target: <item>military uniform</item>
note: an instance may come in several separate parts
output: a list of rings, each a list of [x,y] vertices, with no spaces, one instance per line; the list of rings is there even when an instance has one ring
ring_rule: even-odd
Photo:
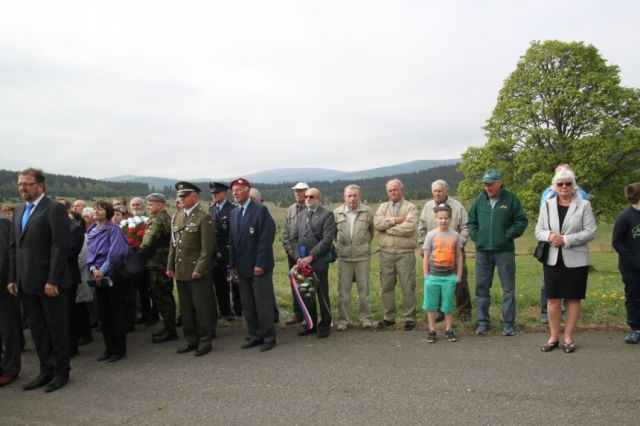
[[[229,225],[231,212],[236,206],[227,200],[220,209],[215,202],[209,209],[211,215],[214,219],[215,224],[217,247],[213,276],[215,287],[215,291],[218,304],[219,314],[225,317],[233,316],[230,301],[230,287],[227,278],[227,268],[229,261]],[[241,316],[242,312],[240,302],[239,293],[236,286],[235,291],[231,290],[233,294],[233,313],[237,316]]]
[[[161,315],[164,327],[163,331],[167,336],[175,338],[176,333],[175,328],[175,302],[173,294],[173,280],[166,275],[167,265],[167,261],[171,237],[171,219],[165,209],[150,217],[142,242],[138,250],[139,255],[145,260],[145,265],[149,273],[152,293],[156,304]]]
[[[210,348],[214,332],[214,325],[217,314],[214,304],[215,298],[211,274],[216,244],[215,230],[212,217],[202,208],[200,204],[196,204],[191,211],[180,211],[175,214],[172,220],[172,234],[167,265],[167,270],[174,273],[178,289],[183,327],[183,333],[188,345],[193,347]],[[198,279],[192,278],[192,272],[198,273],[202,276]]]

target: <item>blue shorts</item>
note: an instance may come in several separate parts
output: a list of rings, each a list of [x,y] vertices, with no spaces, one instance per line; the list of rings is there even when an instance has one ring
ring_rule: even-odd
[[[436,312],[440,306],[442,312],[446,314],[453,313],[454,309],[454,303],[455,291],[457,283],[457,279],[455,274],[443,276],[437,276],[429,274],[424,280],[424,293],[423,310],[427,312]]]

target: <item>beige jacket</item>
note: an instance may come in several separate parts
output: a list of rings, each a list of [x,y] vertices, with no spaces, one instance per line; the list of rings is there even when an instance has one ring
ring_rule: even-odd
[[[413,204],[403,199],[399,201],[400,205],[398,212],[398,216],[403,216],[407,219],[401,224],[396,224],[396,219],[393,214],[393,207],[390,201],[382,203],[378,209],[374,217],[374,225],[376,230],[379,231],[378,241],[380,250],[392,253],[398,253],[414,251],[417,243],[417,223],[418,219],[417,212],[417,207]]]
[[[285,215],[284,223],[282,229],[282,243],[285,250],[288,256],[294,257],[291,248],[291,244],[290,240],[293,233],[293,230],[296,224],[296,217],[298,213],[297,203],[292,203],[288,208]],[[302,211],[306,209],[303,205]]]
[[[334,212],[337,230],[336,243],[336,248],[339,258],[346,261],[360,261],[369,259],[371,255],[371,242],[374,236],[373,213],[370,207],[362,204],[356,209],[357,215],[354,224],[353,234],[350,232],[349,221],[347,214],[348,210],[346,204],[335,209]]]
[[[469,236],[467,227],[468,217],[467,213],[462,204],[458,201],[448,196],[444,203],[450,206],[452,210],[452,218],[449,229],[458,232],[462,241],[463,245],[467,242]],[[425,239],[428,232],[437,228],[437,224],[435,220],[435,214],[433,210],[436,205],[435,201],[432,199],[425,204],[421,213],[418,223],[418,248],[422,248]]]

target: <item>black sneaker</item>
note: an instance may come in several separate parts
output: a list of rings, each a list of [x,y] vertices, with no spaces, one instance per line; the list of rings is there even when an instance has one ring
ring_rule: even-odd
[[[636,344],[640,342],[640,330],[631,330],[625,337],[625,342],[629,344]]]
[[[450,329],[445,331],[446,339],[447,337],[448,342],[455,342],[458,340],[453,330],[454,329]]]
[[[436,343],[437,337],[437,336],[435,331],[431,331],[427,333],[427,343]]]

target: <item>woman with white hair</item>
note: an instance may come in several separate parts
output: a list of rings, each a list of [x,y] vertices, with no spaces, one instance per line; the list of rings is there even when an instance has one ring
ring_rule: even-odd
[[[558,171],[551,181],[558,195],[542,203],[535,231],[536,239],[549,243],[548,253],[543,262],[545,289],[548,297],[547,308],[550,331],[550,336],[547,342],[541,346],[541,351],[548,352],[559,346],[561,319],[561,300],[565,299],[566,311],[566,319],[563,340],[563,349],[565,353],[571,353],[575,351],[574,331],[580,315],[581,300],[585,298],[588,274],[589,256],[588,243],[595,238],[596,225],[590,203],[578,194],[575,176],[573,172],[567,169]]]

